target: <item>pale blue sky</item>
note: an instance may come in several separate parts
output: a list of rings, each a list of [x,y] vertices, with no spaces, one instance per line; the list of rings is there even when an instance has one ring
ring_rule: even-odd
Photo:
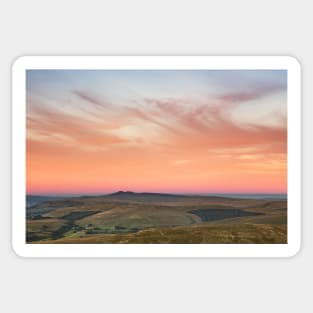
[[[32,92],[41,94],[48,93],[63,93],[70,92],[77,89],[93,92],[109,97],[122,97],[135,94],[165,97],[174,96],[195,96],[199,93],[206,95],[230,92],[230,93],[250,91],[262,88],[272,88],[276,91],[286,91],[287,79],[287,72],[284,70],[27,70],[27,89]]]
[[[90,110],[94,103],[86,101],[76,95],[82,93],[100,102],[108,103],[118,106],[135,106],[149,99],[157,100],[176,99],[192,105],[202,104],[217,105],[222,101],[234,102],[234,106],[230,111],[234,120],[241,122],[273,124],[277,123],[277,116],[286,116],[287,76],[287,70],[27,70],[27,78],[28,104],[35,103],[53,108],[65,109],[81,115],[82,107],[88,106]]]

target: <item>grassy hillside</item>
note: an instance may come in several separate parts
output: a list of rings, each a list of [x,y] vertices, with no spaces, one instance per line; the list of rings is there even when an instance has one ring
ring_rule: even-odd
[[[241,242],[270,243],[282,243],[287,241],[287,201],[280,200],[232,199],[220,197],[198,196],[186,196],[163,194],[120,192],[111,195],[90,197],[78,197],[69,199],[51,200],[30,207],[27,211],[27,242],[48,243],[134,243],[233,243]]]
[[[160,244],[164,243],[181,244],[236,244],[234,243],[249,244],[254,243],[258,244],[287,243],[287,230],[286,225],[274,224],[276,225],[256,224],[231,224],[209,225],[199,225],[195,226],[185,227],[163,228],[143,230],[133,234],[95,235],[65,237],[54,241],[44,241],[41,243],[83,244],[104,243],[113,243],[120,244],[124,243],[149,244]]]

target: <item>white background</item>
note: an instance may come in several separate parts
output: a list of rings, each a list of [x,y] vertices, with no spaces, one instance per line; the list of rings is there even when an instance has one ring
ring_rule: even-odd
[[[1,1],[0,14],[0,119],[1,168],[0,249],[0,312],[87,312],[98,310],[105,312],[256,312],[310,312],[313,308],[312,293],[313,243],[311,183],[313,153],[310,123],[312,119],[313,48],[310,31],[313,27],[311,1],[245,1],[241,0],[233,1],[169,1],[76,1],[20,1]],[[241,54],[288,55],[296,56],[302,64],[303,78],[303,214],[302,250],[296,257],[289,259],[154,259],[112,260],[98,259],[24,259],[16,257],[11,248],[11,213],[10,186],[11,156],[10,152],[11,84],[11,64],[17,56],[36,54],[65,54],[98,55],[157,54],[232,55]]]

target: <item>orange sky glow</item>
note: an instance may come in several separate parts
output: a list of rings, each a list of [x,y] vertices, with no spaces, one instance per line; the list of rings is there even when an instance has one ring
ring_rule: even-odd
[[[35,71],[27,76],[27,153],[26,166],[28,194],[93,194],[114,192],[118,190],[127,190],[145,192],[210,193],[287,193],[287,138],[286,115],[286,86],[278,83],[285,78],[263,74],[260,80],[257,71],[249,76],[240,76],[244,82],[240,84],[231,79],[224,73],[222,79],[217,72],[205,77],[197,77],[198,73],[185,74],[183,81],[179,73],[167,74],[167,85],[163,86],[162,72],[156,79],[153,72],[143,73],[112,74],[113,78],[106,72],[103,78],[99,72],[95,78],[89,70],[87,79],[83,71],[76,73],[54,73]]]

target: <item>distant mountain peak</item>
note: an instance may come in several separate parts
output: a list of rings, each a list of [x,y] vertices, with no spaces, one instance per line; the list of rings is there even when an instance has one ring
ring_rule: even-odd
[[[120,190],[116,192],[109,195],[133,195],[137,193],[130,191],[124,191]]]
[[[180,195],[165,193],[147,192],[142,192],[124,191],[120,190],[118,191],[108,195],[109,196],[120,196],[125,197],[123,196],[129,197],[127,196],[133,197],[137,196],[144,197],[157,197],[155,196],[162,197],[186,197],[186,195]]]

